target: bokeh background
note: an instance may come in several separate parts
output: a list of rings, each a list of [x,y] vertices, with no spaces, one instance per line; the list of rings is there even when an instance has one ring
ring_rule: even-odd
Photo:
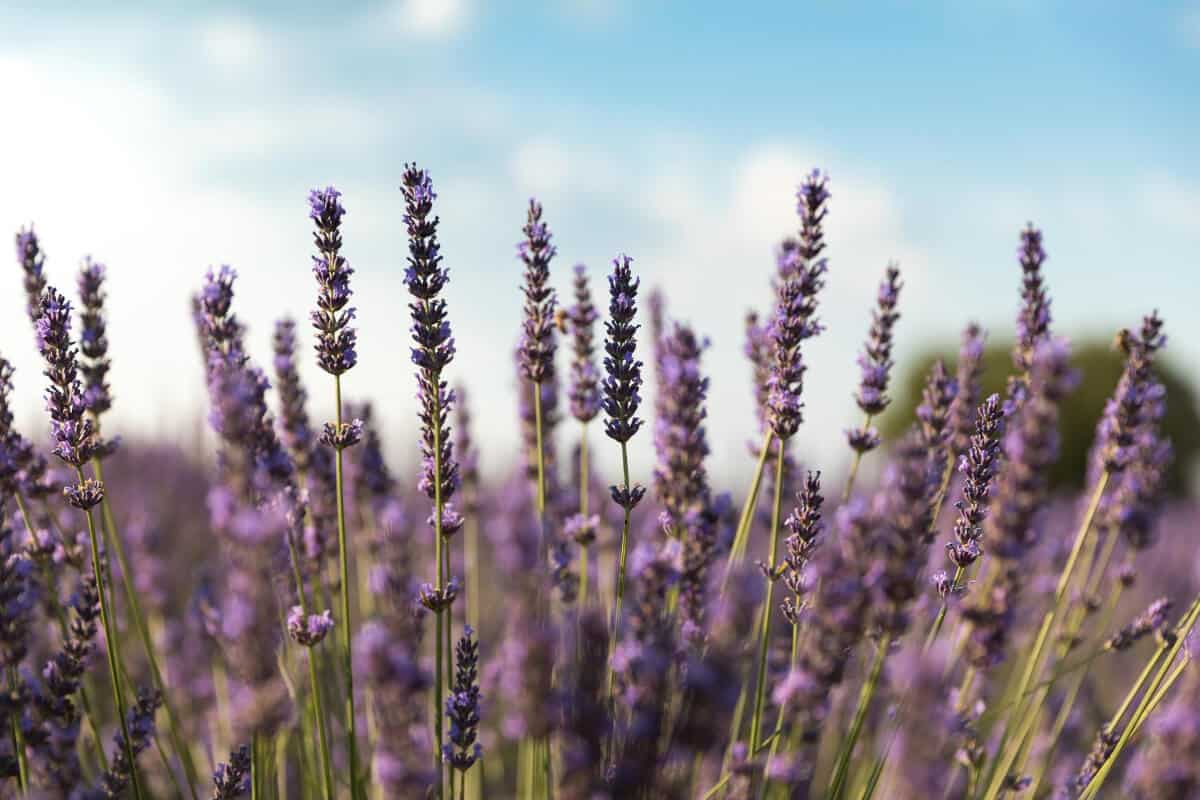
[[[741,354],[743,313],[768,308],[774,245],[794,227],[792,190],[812,165],[831,172],[830,277],[821,313],[830,330],[809,348],[808,417],[797,444],[806,461],[837,471],[849,460],[840,431],[858,419],[850,397],[875,285],[888,259],[899,259],[905,278],[896,361],[910,374],[934,352],[952,350],[967,319],[981,321],[1003,347],[1017,303],[1016,233],[1030,219],[1044,229],[1056,330],[1101,353],[1115,331],[1157,306],[1171,338],[1167,368],[1189,385],[1200,357],[1197,256],[1200,251],[1200,102],[1200,6],[1193,0],[1143,4],[981,0],[977,2],[678,4],[624,0],[402,0],[377,3],[71,3],[0,3],[0,231],[33,222],[43,240],[51,282],[68,284],[85,253],[109,265],[114,407],[108,427],[132,438],[193,439],[203,427],[205,397],[187,302],[209,265],[231,263],[240,273],[238,304],[257,361],[268,361],[271,323],[284,312],[303,318],[314,302],[306,192],[331,182],[346,193],[345,251],[355,270],[362,364],[346,380],[349,395],[372,398],[397,464],[412,463],[415,437],[414,381],[408,360],[399,175],[407,159],[431,170],[438,191],[452,320],[459,347],[451,378],[473,388],[484,469],[502,472],[516,451],[515,386],[509,353],[519,325],[519,266],[514,251],[528,196],[541,198],[558,243],[557,282],[565,291],[570,264],[583,260],[598,278],[619,251],[631,254],[647,285],[663,287],[671,316],[691,321],[712,339],[710,432],[717,482],[727,484],[748,468],[744,443],[754,432],[749,372]],[[0,268],[0,350],[14,363],[22,422],[41,426],[40,376],[24,316],[19,270]],[[1184,426],[1196,413],[1192,394],[1172,394]],[[640,437],[633,469],[649,471],[649,437]],[[318,418],[332,400],[316,396]]]

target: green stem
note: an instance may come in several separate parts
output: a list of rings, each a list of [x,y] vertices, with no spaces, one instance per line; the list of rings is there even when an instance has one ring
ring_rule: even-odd
[[[24,737],[20,724],[19,715],[14,714],[10,716],[12,743],[18,762],[18,778],[21,795],[27,794],[30,786],[29,772]],[[8,671],[9,691],[15,694],[17,690],[17,676],[15,667],[10,667]]]
[[[1097,795],[1104,782],[1131,738],[1165,695],[1159,690],[1167,679],[1168,670],[1186,641],[1188,635],[1200,611],[1200,595],[1193,602],[1176,629],[1174,642],[1166,653],[1165,659],[1143,697],[1109,757],[1081,794],[1079,800],[1089,800]],[[1161,653],[1161,649],[1153,660],[1157,660]]]
[[[537,482],[536,491],[536,509],[540,518],[545,514],[546,497],[545,466],[542,423],[542,384],[536,381],[532,383],[535,418],[536,457]],[[546,544],[543,540],[542,545]]]
[[[1098,481],[1078,530],[1071,550],[1057,583],[1052,607],[1044,616],[1042,624],[1021,670],[1016,692],[1017,699],[1023,697],[1041,664],[1042,655],[1060,611],[1073,577],[1076,564],[1082,551],[1109,479],[1110,474],[1106,469]],[[1018,699],[1015,713],[1006,719],[1003,726],[997,753],[1003,754],[1010,737],[1011,727],[1014,720],[1021,719],[1028,714]],[[1002,757],[992,761],[990,778],[997,774]]]
[[[779,749],[779,744],[783,737],[784,722],[787,717],[788,708],[786,702],[780,706],[776,721],[776,724],[768,757],[765,762],[762,783],[764,792],[769,781],[768,768],[771,762],[775,757]],[[799,640],[799,624],[792,624],[792,631],[789,658],[789,669],[795,669],[797,659]]]
[[[945,619],[948,608],[948,603],[944,599],[940,606],[938,614],[935,619],[925,640],[923,647],[923,652],[927,652],[937,639]],[[964,576],[966,571],[964,567],[958,565],[951,586],[951,592],[956,590]]]
[[[841,499],[843,504],[849,500],[860,466],[863,455],[863,451],[855,449],[851,464],[843,490]],[[872,419],[872,415],[868,413],[865,416],[862,426],[864,431],[869,429]]]
[[[769,429],[759,453],[750,489],[742,507],[737,528],[728,559],[721,589],[722,596],[733,566],[741,562],[747,547],[748,538],[761,487],[761,483],[774,435]]]
[[[587,519],[589,508],[589,475],[587,429],[587,424],[581,424],[579,460],[580,484],[579,488],[580,496],[579,506],[581,518]],[[581,609],[586,608],[589,584],[589,547],[584,543],[580,548],[580,578],[579,605]]]
[[[335,448],[336,509],[337,513],[340,578],[340,593],[343,640],[343,668],[346,684],[346,734],[348,743],[351,797],[356,800],[361,794],[356,731],[356,720],[352,660],[352,623],[350,607],[350,590],[348,544],[344,496],[343,453],[341,448]],[[339,433],[343,423],[340,375],[335,375],[335,419]],[[441,426],[435,419],[435,429]]]
[[[119,722],[130,766],[130,775],[135,797],[141,800],[142,795],[132,740],[129,735],[124,695],[122,691],[117,662],[118,643],[115,636],[111,610],[105,588],[105,581],[100,557],[99,538],[97,534],[93,510],[85,509],[90,545],[92,565],[100,602],[102,623],[105,633],[107,658],[114,701],[119,717]],[[77,466],[75,472],[81,485],[85,479],[82,469]]]
[[[626,508],[623,515],[623,521],[619,547],[613,610],[611,618],[610,633],[610,655],[615,642],[615,637],[621,618],[625,586],[631,513],[630,509]],[[621,442],[621,454],[623,477],[623,485],[626,495],[630,489],[630,475],[627,446],[627,442]],[[613,675],[610,667],[608,682],[608,687],[610,695],[613,681]]]
[[[762,612],[758,651],[758,660],[754,710],[751,721],[750,744],[752,749],[757,748],[760,734],[766,692],[765,691],[767,654],[769,647],[770,624],[773,610],[773,591],[775,580],[774,571],[778,555],[784,464],[784,449],[781,443],[777,453],[775,475],[774,498],[772,516],[771,542],[766,591]]]
[[[441,479],[441,440],[440,373],[434,371],[427,378],[431,387],[433,412],[431,424],[433,439],[433,467],[436,591],[440,594],[446,584],[447,578],[443,551],[445,543],[442,536],[443,506]],[[434,748],[435,771],[438,776],[436,794],[439,799],[444,797],[444,771],[440,751],[443,740],[442,701],[445,681],[450,681],[449,669],[444,670],[444,660],[450,656],[444,652],[444,630],[448,623],[440,606],[435,613],[435,690],[433,700],[433,712],[435,733]]]
[[[160,693],[167,718],[169,738],[176,757],[181,763],[185,771],[192,800],[198,800],[195,787],[199,782],[198,774],[189,748],[185,747],[179,732],[178,718],[159,664],[146,621],[132,577],[106,487],[101,503],[102,530],[105,534],[105,541],[115,553],[121,572],[122,588],[137,632],[147,659],[155,687]],[[97,481],[104,485],[104,478],[101,459],[97,457],[91,461]],[[93,417],[97,430],[99,425],[98,417]]]
[[[891,641],[891,634],[885,634],[880,640],[876,654],[868,675],[861,688],[851,726],[841,746],[835,765],[830,784],[829,797],[835,800],[841,797],[845,787],[850,762],[872,699],[877,687],[883,666],[887,656]]]

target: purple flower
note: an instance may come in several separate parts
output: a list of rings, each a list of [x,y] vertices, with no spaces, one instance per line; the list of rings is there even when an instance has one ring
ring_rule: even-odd
[[[575,291],[575,305],[570,308],[567,314],[573,339],[573,357],[571,365],[569,396],[572,415],[582,423],[587,423],[595,417],[601,409],[600,374],[595,363],[594,328],[599,315],[593,303],[584,265],[580,264],[575,267],[574,287]]]
[[[609,278],[610,300],[610,318],[606,323],[604,396],[603,405],[606,416],[605,429],[607,435],[617,442],[626,443],[635,435],[643,422],[636,416],[641,400],[640,391],[642,384],[642,362],[635,359],[637,325],[634,321],[636,314],[636,302],[640,279],[634,277],[631,268],[632,258],[620,256],[613,261],[614,269]]]
[[[449,722],[448,743],[443,748],[443,758],[455,769],[466,772],[482,755],[482,749],[477,739],[481,715],[480,690],[478,678],[479,646],[471,626],[467,625],[455,648],[455,673],[453,687],[445,702],[445,711]]]
[[[88,408],[78,376],[78,363],[70,335],[71,323],[70,319],[71,305],[64,297],[50,286],[41,297],[40,314],[36,324],[38,348],[46,363],[46,374],[50,381],[47,397],[47,408],[50,414],[54,445],[53,452],[69,465],[78,468],[89,461],[98,451],[99,443],[91,422],[86,416]]]
[[[32,226],[18,230],[15,239],[17,260],[23,271],[23,284],[26,296],[27,313],[31,321],[35,326],[40,313],[41,298],[46,287],[44,268],[45,255],[40,246],[39,240]]]
[[[408,163],[405,168],[401,189],[405,199],[406,211],[404,217],[409,239],[408,265],[403,279],[413,299],[410,305],[413,321],[411,331],[415,346],[412,350],[412,360],[421,370],[437,375],[454,357],[455,347],[447,317],[445,301],[440,295],[448,280],[448,270],[443,267],[437,233],[439,218],[431,215],[436,195],[428,172]]]
[[[980,383],[983,367],[982,363],[986,334],[977,324],[972,322],[964,330],[956,368],[955,380],[958,390],[950,409],[951,449],[953,459],[965,453],[971,444],[971,437],[975,429],[975,415],[981,391]]]
[[[80,339],[81,371],[84,377],[84,398],[89,411],[97,416],[111,408],[112,399],[107,377],[110,367],[104,308],[105,293],[103,287],[106,269],[104,265],[93,261],[90,257],[85,259],[78,277],[81,328]]]
[[[1004,468],[999,474],[985,531],[985,540],[995,559],[996,578],[988,595],[968,604],[963,615],[973,625],[966,656],[976,667],[989,667],[1004,657],[1018,601],[1029,566],[1023,562],[1039,539],[1038,515],[1048,495],[1047,473],[1058,457],[1058,402],[1074,387],[1076,375],[1069,365],[1069,351],[1064,341],[1050,339],[1036,346],[1032,363],[1027,396],[1010,421],[1003,440]]]
[[[316,310],[309,314],[318,339],[315,344],[319,366],[328,373],[339,377],[357,363],[356,343],[357,339],[356,331],[350,324],[355,316],[355,309],[347,306],[351,298],[350,277],[354,271],[340,254],[342,243],[340,227],[345,211],[341,204],[341,193],[332,187],[309,191],[310,218],[315,222],[314,242],[319,254],[313,257],[313,272],[319,287]]]
[[[879,288],[876,307],[872,312],[872,322],[862,354],[858,360],[862,372],[856,402],[861,410],[871,418],[880,415],[890,405],[887,389],[892,367],[893,328],[900,315],[896,307],[902,285],[898,266],[894,263],[888,265]],[[859,452],[867,452],[877,446],[879,439],[872,429],[863,428],[850,431],[849,440],[852,447]]]
[[[818,537],[823,527],[821,509],[824,501],[821,491],[820,472],[809,472],[803,488],[797,495],[797,505],[783,523],[790,534],[785,541],[786,551],[784,561],[783,578],[793,597],[786,598],[781,607],[785,616],[792,625],[799,625],[802,608],[802,596],[805,592],[804,573],[816,549]]]
[[[776,437],[784,442],[796,433],[803,419],[801,397],[805,368],[800,349],[803,341],[819,333],[822,325],[814,318],[819,290],[823,287],[827,263],[820,255],[824,249],[823,221],[827,211],[825,204],[829,196],[826,177],[815,170],[802,184],[797,195],[801,226],[800,240],[786,242],[780,255],[774,315],[770,323],[772,362],[768,386],[768,421]]]
[[[946,545],[948,557],[955,566],[965,568],[974,562],[982,553],[979,543],[983,535],[982,525],[987,515],[991,483],[1000,457],[1000,431],[1003,419],[1003,407],[998,395],[993,394],[977,409],[975,427],[968,449],[961,456],[959,471],[963,474],[962,499],[955,504],[958,511],[953,530],[955,539]],[[958,587],[950,586],[951,592]]]
[[[130,782],[134,766],[130,761],[130,751],[136,757],[148,747],[155,734],[155,716],[162,703],[162,696],[155,690],[142,688],[138,690],[135,705],[127,712],[127,728],[129,732],[128,744],[122,732],[118,731],[115,736],[116,747],[109,768],[100,779],[105,797],[123,797]]]
[[[234,748],[230,753],[228,762],[220,763],[213,774],[214,787],[212,796],[214,800],[236,800],[247,794],[250,790],[251,756],[247,745],[243,744]]]
[[[1120,472],[1130,460],[1135,443],[1137,430],[1144,425],[1146,415],[1152,412],[1157,393],[1161,392],[1153,376],[1154,361],[1157,353],[1166,343],[1166,337],[1161,333],[1163,322],[1155,312],[1144,318],[1140,334],[1125,332],[1120,341],[1126,354],[1126,363],[1115,392],[1106,409],[1102,430],[1104,436],[1103,455],[1105,469],[1111,473]]]
[[[518,256],[525,265],[524,304],[524,316],[521,341],[519,346],[520,360],[523,376],[535,383],[541,383],[553,369],[553,360],[556,347],[554,327],[556,296],[554,289],[549,285],[549,264],[556,253],[550,230],[542,220],[543,209],[540,203],[531,198],[528,209],[527,222],[523,229],[526,238],[518,245]]]
[[[1013,361],[1018,371],[1027,377],[1032,369],[1034,355],[1038,345],[1049,337],[1050,313],[1050,301],[1047,297],[1042,274],[1042,266],[1046,257],[1042,244],[1042,232],[1029,223],[1021,233],[1021,244],[1018,250],[1018,258],[1022,269],[1021,306],[1017,320],[1017,339],[1013,353]]]
[[[293,606],[288,614],[286,623],[289,634],[294,641],[304,647],[310,648],[320,643],[334,626],[331,610],[326,610],[318,614],[305,614],[300,606]]]
[[[1156,600],[1141,614],[1105,642],[1105,648],[1119,651],[1128,649],[1144,637],[1152,633],[1161,632],[1168,621],[1167,617],[1172,605],[1171,601],[1164,597]]]
[[[957,383],[949,375],[942,360],[938,359],[934,364],[922,392],[922,402],[916,410],[922,443],[929,450],[929,454],[940,474],[949,457],[948,447],[952,431],[949,426],[952,406],[958,391]]]

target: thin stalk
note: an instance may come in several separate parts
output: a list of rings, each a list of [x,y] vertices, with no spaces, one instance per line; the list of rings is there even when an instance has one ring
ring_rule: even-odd
[[[1172,663],[1183,646],[1200,610],[1200,597],[1196,597],[1175,631],[1176,636],[1174,642],[1166,653],[1165,660],[1130,720],[1109,757],[1093,777],[1080,796],[1079,800],[1088,800],[1096,796],[1127,744],[1139,727],[1165,695],[1159,692],[1167,676]],[[1161,655],[1161,647],[1160,653],[1156,654],[1155,660]]]
[[[106,594],[104,577],[100,556],[99,543],[93,510],[89,508],[85,511],[89,536],[92,565],[100,600],[101,616],[106,639],[106,652],[114,701],[119,717],[120,727],[130,765],[130,775],[135,797],[141,800],[142,794],[132,741],[129,735],[124,696],[121,688],[117,658],[118,643],[115,636],[109,599]],[[76,474],[81,485],[85,480],[82,468],[76,467]]]
[[[846,503],[849,499],[858,473],[863,455],[863,451],[855,450],[842,494],[842,503]],[[872,415],[868,413],[865,416],[862,426],[863,431],[869,429],[872,419]]]
[[[1071,550],[1057,583],[1052,607],[1045,615],[1034,644],[1024,662],[1016,692],[1018,698],[1024,696],[1030,682],[1040,667],[1043,652],[1051,631],[1057,619],[1073,577],[1076,565],[1109,480],[1110,473],[1106,469],[1098,481],[1078,530]],[[997,753],[1004,753],[1014,717],[1010,716],[1004,723]],[[1026,714],[1018,701],[1017,711],[1022,712],[1018,717]],[[993,762],[992,768],[994,773],[997,763]]]
[[[21,795],[28,794],[30,784],[28,764],[23,733],[20,724],[19,715],[14,714],[10,716],[12,742],[14,750],[17,755],[18,765],[18,779]],[[10,692],[16,693],[17,689],[16,667],[10,667],[8,671],[8,683]]]
[[[343,454],[341,447],[335,449],[336,508],[337,512],[340,579],[340,594],[343,635],[343,667],[346,683],[346,734],[348,742],[351,796],[356,800],[361,794],[357,741],[352,659],[352,622],[350,608],[350,591],[348,545],[344,495]],[[341,383],[340,375],[335,375],[335,400],[336,424],[339,432],[343,423]]]
[[[199,800],[195,787],[200,781],[190,750],[184,746],[179,730],[178,718],[159,664],[146,621],[132,578],[106,487],[105,494],[101,501],[102,529],[105,533],[105,541],[115,553],[121,570],[121,579],[123,591],[148,662],[155,687],[161,695],[168,725],[168,733],[175,755],[180,761],[185,771],[192,800]],[[104,477],[101,459],[95,456],[91,463],[97,480],[104,485]],[[98,430],[99,418],[93,414],[93,419]]]
[[[732,567],[741,561],[745,554],[749,534],[760,491],[762,478],[774,436],[773,431],[768,430],[759,453],[750,489],[742,507],[737,528],[728,559],[721,589],[722,596]]]
[[[631,509],[625,508],[623,516],[623,522],[619,548],[616,582],[614,605],[610,629],[613,634],[610,638],[610,656],[617,629],[620,624],[626,579],[629,534],[631,517]],[[621,442],[621,454],[624,490],[628,493],[630,486],[630,475],[627,446],[627,442]],[[610,667],[608,685],[610,695],[613,679],[613,675]]]
[[[775,475],[774,498],[772,516],[771,543],[765,599],[763,605],[759,641],[755,704],[751,722],[750,742],[752,749],[757,747],[761,727],[765,696],[766,667],[770,628],[773,609],[774,570],[778,555],[784,463],[784,449],[781,444],[777,453]]]
[[[868,710],[879,680],[891,641],[891,634],[885,634],[880,641],[875,657],[867,677],[861,688],[851,726],[843,742],[836,760],[833,775],[830,783],[829,796],[835,800],[840,797],[845,788],[850,762]]]
[[[939,611],[928,633],[923,646],[923,652],[927,652],[937,639],[945,619],[948,608],[948,602],[944,600],[940,606]],[[951,586],[952,591],[957,587],[964,576],[966,571],[964,567],[960,566],[956,570]]]
[[[259,736],[257,733],[252,734],[251,747],[251,800],[260,800],[262,796],[261,786],[262,782],[261,746]]]
[[[778,751],[788,710],[787,704],[785,701],[780,707],[776,721],[775,730],[771,738],[772,742],[769,753],[764,766],[762,785],[764,791],[769,781],[767,769]],[[789,657],[789,669],[794,669],[796,664],[799,641],[799,624],[793,624]]]
[[[536,490],[536,509],[540,518],[545,514],[546,492],[542,414],[542,383],[534,381],[533,386],[535,421],[537,485]],[[546,544],[543,539],[542,546]]]
[[[587,426],[585,422],[581,426],[579,460],[580,484],[579,488],[580,496],[579,506],[581,517],[586,519],[589,509],[589,480]],[[580,546],[580,577],[579,608],[586,608],[589,584],[589,547],[585,544]]]

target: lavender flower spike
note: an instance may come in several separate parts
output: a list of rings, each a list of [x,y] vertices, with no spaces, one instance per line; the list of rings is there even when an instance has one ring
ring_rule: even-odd
[[[219,764],[213,775],[214,788],[212,796],[213,800],[236,800],[246,795],[250,790],[251,757],[248,746],[243,744],[230,751],[229,762]]]
[[[955,540],[946,545],[948,558],[959,569],[964,569],[972,564],[982,553],[979,543],[983,534],[982,524],[987,515],[991,483],[1000,455],[999,433],[1003,416],[1003,408],[999,395],[993,394],[977,409],[975,431],[970,440],[970,446],[961,457],[959,468],[964,477],[961,500],[956,503],[958,514],[953,530]],[[958,591],[957,583],[948,587],[948,591]]]
[[[448,736],[449,742],[443,746],[444,759],[455,769],[465,772],[482,756],[482,747],[476,740],[481,717],[479,682],[478,678],[479,646],[471,626],[466,625],[462,636],[455,647],[456,668],[454,682],[451,693],[446,700],[446,715],[450,724]]]
[[[818,293],[823,286],[827,263],[821,255],[825,247],[822,224],[827,211],[825,204],[829,196],[827,178],[815,170],[802,184],[798,193],[798,206],[802,224],[800,242],[785,247],[780,257],[776,306],[770,329],[773,360],[768,385],[768,421],[775,436],[784,442],[796,433],[803,418],[801,396],[805,368],[800,351],[802,342],[820,332],[822,325],[814,318]]]
[[[641,429],[642,421],[636,416],[641,400],[640,391],[642,384],[642,362],[635,359],[637,325],[634,321],[636,314],[636,302],[640,279],[634,277],[631,268],[632,259],[627,256],[620,256],[613,261],[614,269],[609,279],[610,297],[610,319],[606,324],[605,358],[604,363],[606,374],[603,384],[604,394],[603,406],[607,417],[605,428],[607,435],[617,442],[626,443]]]
[[[24,273],[23,284],[26,296],[27,314],[35,327],[41,312],[41,299],[47,284],[44,274],[45,255],[40,246],[39,240],[32,226],[27,229],[22,227],[16,235],[16,258]]]
[[[527,222],[523,229],[526,238],[518,245],[518,255],[525,266],[525,282],[523,290],[525,296],[523,330],[520,346],[520,360],[523,374],[530,382],[541,383],[552,367],[556,347],[554,335],[554,311],[556,304],[555,290],[549,285],[549,264],[556,253],[550,230],[542,220],[543,209],[540,203],[532,199],[529,204]]]
[[[82,357],[80,367],[85,379],[84,399],[90,412],[97,416],[111,408],[113,398],[106,378],[110,368],[104,309],[105,293],[103,287],[106,270],[104,265],[87,258],[80,269],[78,284],[81,305],[80,316],[81,320],[80,353]]]
[[[962,335],[962,341],[956,366],[956,381],[958,390],[950,410],[951,450],[953,459],[963,455],[971,445],[971,437],[975,429],[975,417],[981,391],[980,381],[983,368],[982,359],[987,335],[978,324],[973,322],[968,324]]]
[[[1042,245],[1042,232],[1029,223],[1021,233],[1021,244],[1018,250],[1018,257],[1022,270],[1021,306],[1017,321],[1017,340],[1014,346],[1013,357],[1014,365],[1023,376],[1027,376],[1033,365],[1033,357],[1038,344],[1049,337],[1049,327],[1051,320],[1050,303],[1045,290],[1042,268],[1046,255]]]
[[[1171,601],[1164,597],[1156,600],[1139,616],[1106,641],[1105,648],[1119,651],[1129,649],[1138,641],[1151,633],[1161,631],[1167,622],[1167,617],[1172,605]]]
[[[574,289],[575,293],[575,304],[567,313],[573,340],[573,359],[571,365],[569,396],[572,415],[582,423],[590,422],[601,410],[600,375],[595,363],[594,327],[599,315],[593,303],[585,266],[580,264],[575,267]]]
[[[887,391],[892,366],[893,329],[900,315],[896,307],[902,285],[898,266],[893,263],[888,265],[879,289],[876,308],[872,311],[872,322],[862,354],[858,360],[862,373],[859,391],[856,395],[856,403],[869,420],[882,414],[890,403]],[[848,431],[847,436],[850,447],[858,453],[865,453],[877,447],[880,440],[877,432],[867,422],[862,427]]]
[[[332,187],[312,190],[309,195],[310,215],[315,224],[314,240],[319,254],[313,257],[313,272],[319,286],[317,309],[311,313],[312,324],[317,333],[316,350],[320,367],[329,374],[339,376],[353,367],[357,362],[355,330],[350,324],[355,315],[355,309],[347,306],[351,298],[350,276],[354,273],[340,253],[342,242],[340,227],[345,210],[340,201],[341,193]]]

